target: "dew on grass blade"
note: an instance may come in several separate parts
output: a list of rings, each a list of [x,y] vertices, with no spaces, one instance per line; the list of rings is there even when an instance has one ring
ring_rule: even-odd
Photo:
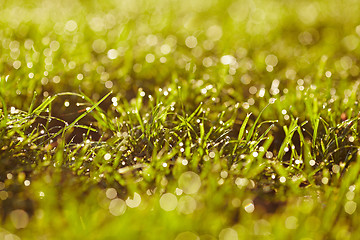
[[[110,153],[106,153],[104,156],[104,158],[106,161],[110,160],[111,156],[111,154]]]
[[[101,53],[105,51],[107,46],[106,42],[102,39],[98,39],[96,40],[92,43],[92,47],[95,52],[97,53]]]
[[[219,234],[219,240],[237,240],[238,238],[238,233],[232,228],[224,228],[226,229],[222,229]]]
[[[336,174],[337,173],[339,173],[341,169],[339,165],[336,164],[332,166],[332,172]]]
[[[13,68],[18,69],[21,67],[21,62],[18,60],[17,60],[13,62]]]
[[[286,218],[285,223],[285,227],[288,229],[292,230],[297,228],[298,226],[298,219],[294,216],[290,216]]]
[[[179,234],[178,234],[175,239],[176,240],[200,240],[200,238],[195,233],[191,232],[183,232]]]
[[[267,64],[266,69],[268,72],[272,72],[274,69],[274,67],[270,65],[268,65]]]
[[[152,54],[150,53],[146,55],[145,58],[146,62],[151,63],[153,63],[155,60],[155,56]]]
[[[117,192],[115,188],[108,188],[106,191],[106,197],[109,199],[113,199],[117,197]]]
[[[271,224],[267,221],[265,219],[261,219],[256,221],[255,220],[254,227],[254,231],[255,235],[265,236],[269,236],[271,233]]]
[[[358,37],[356,35],[350,34],[352,35],[349,35],[343,38],[342,41],[343,45],[347,48],[347,50],[351,51],[355,50],[358,46],[360,41]]]
[[[250,106],[251,105],[247,102],[244,102],[242,105],[244,109],[248,109]]]
[[[273,157],[273,153],[269,151],[267,151],[265,155],[267,157],[265,158],[271,159]]]
[[[268,55],[265,59],[265,63],[269,66],[275,67],[278,63],[278,59],[275,55],[272,54]]]
[[[160,49],[161,53],[165,55],[169,54],[171,52],[171,48],[170,45],[166,44],[163,44]]]
[[[41,191],[40,190],[39,195],[40,199],[44,198],[45,197],[45,193]]]
[[[115,49],[110,49],[107,53],[107,57],[112,60],[116,59],[118,56],[118,51]]]
[[[126,202],[126,205],[131,208],[135,208],[139,206],[141,202],[141,197],[138,193],[134,192],[134,194],[133,198],[128,197],[125,202]]]
[[[222,56],[220,60],[223,65],[227,65],[234,64],[236,61],[235,57],[234,57],[230,55],[226,55]]]
[[[52,80],[55,84],[56,84],[60,83],[61,79],[59,76],[54,76]]]
[[[146,42],[149,46],[153,46],[157,45],[158,41],[158,39],[156,35],[151,34],[146,37]]]
[[[186,46],[189,48],[195,48],[197,45],[197,38],[194,36],[188,36],[185,41]]]
[[[213,25],[208,28],[206,32],[206,36],[213,41],[219,41],[223,34],[223,31],[221,27],[217,25]]]
[[[254,212],[255,208],[255,206],[252,200],[250,199],[246,199],[243,201],[243,205],[244,209],[247,213],[251,213]]]
[[[35,42],[31,39],[26,39],[24,43],[24,45],[25,49],[29,50],[33,47],[34,43]]]
[[[0,191],[0,200],[4,201],[5,200],[9,197],[9,195],[7,191]]]
[[[328,184],[329,180],[329,178],[325,177],[324,176],[321,180],[321,181],[324,185]]]
[[[175,189],[175,194],[179,196],[182,195],[183,191],[182,189],[178,188]]]
[[[203,66],[207,68],[212,66],[214,62],[213,62],[212,58],[208,57],[205,57],[202,62]]]
[[[53,51],[57,51],[60,47],[60,43],[57,41],[51,41],[50,44],[50,49]]]
[[[258,89],[254,86],[251,86],[249,89],[249,93],[252,94],[256,94],[257,90]]]
[[[126,204],[124,200],[118,198],[114,198],[110,203],[109,207],[109,211],[112,215],[117,216],[123,215],[125,213],[126,209]]]
[[[161,57],[159,61],[162,63],[166,63],[167,59],[166,57]]]
[[[177,198],[174,194],[168,193],[166,193],[162,195],[159,202],[162,209],[166,211],[174,211],[172,210],[176,209],[178,202]]]
[[[110,81],[106,81],[105,83],[105,87],[109,89],[113,87],[113,82],[109,80]]]
[[[344,206],[344,209],[347,214],[351,215],[355,212],[357,207],[357,203],[353,201],[347,201]]]
[[[220,174],[221,178],[227,178],[228,176],[228,172],[224,170],[223,171],[222,170]]]
[[[28,225],[29,221],[29,218],[28,213],[21,209],[16,209],[18,210],[13,210],[10,214],[10,219],[16,229],[19,229],[24,228]]]
[[[191,171],[189,171],[182,174],[181,175],[178,180],[179,187],[187,194],[192,194],[197,193],[200,188],[201,184],[201,180],[199,176],[195,173]]]
[[[347,200],[352,201],[354,199],[355,195],[355,193],[351,191],[348,191],[346,194],[346,196]]]
[[[236,208],[240,207],[241,205],[241,200],[238,198],[234,198],[234,200],[233,198],[231,202],[233,207]]]
[[[74,32],[78,27],[77,23],[73,20],[70,20],[66,22],[65,26],[65,30],[69,32]]]
[[[197,203],[195,199],[193,197],[189,196],[182,196],[179,200],[177,207],[177,208],[180,213],[187,214],[191,214],[195,211],[197,207]]]
[[[30,186],[30,182],[31,183],[29,180],[25,180],[24,183],[25,186]]]

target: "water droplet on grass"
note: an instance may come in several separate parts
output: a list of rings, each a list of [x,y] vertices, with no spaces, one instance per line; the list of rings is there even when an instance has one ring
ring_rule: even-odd
[[[134,195],[135,196],[131,199],[129,196],[126,201],[125,200],[127,206],[131,208],[135,208],[139,206],[141,202],[141,196],[137,193],[135,191]]]
[[[278,63],[278,59],[275,55],[272,54],[268,55],[265,59],[265,63],[269,66],[275,67]]]
[[[253,201],[249,199],[245,199],[243,203],[244,209],[247,213],[251,213],[254,212],[255,208]]]
[[[92,43],[92,47],[95,52],[97,53],[101,53],[105,51],[107,46],[106,42],[102,39],[98,39],[96,40]]]
[[[185,41],[186,46],[189,48],[195,48],[197,45],[197,38],[194,36],[188,36]]]
[[[172,210],[176,209],[178,202],[177,198],[174,194],[168,193],[166,193],[162,195],[159,202],[162,209],[166,211],[174,211]]]
[[[30,182],[31,183],[29,180],[25,180],[24,183],[25,186],[30,186]]]
[[[24,228],[28,225],[29,221],[29,218],[28,213],[21,209],[16,209],[18,210],[13,210],[10,214],[10,219],[16,229],[19,229]]]
[[[118,56],[118,51],[115,49],[110,49],[107,53],[107,57],[112,60],[116,59]]]
[[[357,203],[353,201],[349,201],[345,203],[344,208],[345,212],[350,215],[354,213],[355,212],[357,207]]]
[[[236,61],[235,57],[234,57],[230,55],[226,55],[222,56],[220,60],[223,65],[227,65],[234,64]]]
[[[200,239],[195,233],[189,232],[183,232],[179,234],[178,234],[176,238],[174,239],[177,240],[200,240]]]
[[[165,55],[170,53],[171,52],[171,48],[170,45],[166,44],[163,44],[160,49],[161,53]]]
[[[327,177],[323,177],[321,181],[324,185],[328,184],[329,180]]]
[[[294,216],[290,216],[286,218],[285,223],[285,227],[288,229],[296,229],[298,225],[298,219]]]
[[[78,27],[76,22],[74,20],[70,20],[66,22],[65,26],[65,30],[69,32],[74,32],[77,28]]]
[[[179,187],[187,194],[192,194],[197,193],[201,186],[201,180],[199,176],[195,173],[191,171],[189,171],[182,174],[181,175],[178,180]]]
[[[21,66],[21,62],[18,60],[17,60],[13,62],[13,68],[15,69],[19,69]]]
[[[145,58],[146,62],[151,63],[153,63],[155,60],[155,56],[153,54],[149,53],[150,54],[147,54]]]
[[[125,213],[126,209],[126,204],[124,200],[118,198],[114,198],[110,203],[109,207],[109,211],[112,215],[117,216],[123,215]]]
[[[104,158],[106,161],[110,160],[111,156],[111,154],[110,153],[106,153],[104,156]]]
[[[193,213],[196,209],[197,207],[197,203],[195,199],[193,197],[189,196],[184,196],[179,199],[179,200],[177,208],[179,212],[185,214],[189,214]]]
[[[113,199],[117,197],[117,192],[115,188],[108,188],[106,191],[106,197],[109,199]]]
[[[221,231],[219,234],[219,240],[238,240],[238,233],[232,228],[226,228],[222,230]]]

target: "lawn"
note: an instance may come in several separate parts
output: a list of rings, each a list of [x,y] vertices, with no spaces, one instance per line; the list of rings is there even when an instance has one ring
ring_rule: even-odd
[[[358,239],[360,235],[360,215],[358,209],[360,185],[360,111],[359,102],[360,67],[360,4],[355,0],[228,0],[58,0],[0,0],[0,239],[130,239],[219,240],[264,239],[285,240]]]

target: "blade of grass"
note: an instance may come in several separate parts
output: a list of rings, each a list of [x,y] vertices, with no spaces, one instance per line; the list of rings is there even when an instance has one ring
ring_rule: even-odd
[[[88,114],[95,109],[111,94],[113,93],[111,92],[110,92],[107,94],[100,100],[95,104],[88,110],[83,113],[78,117],[70,124],[66,126],[63,130],[61,130],[52,137],[54,138],[60,135],[60,134],[64,135],[66,131],[75,126],[76,122],[77,123]]]

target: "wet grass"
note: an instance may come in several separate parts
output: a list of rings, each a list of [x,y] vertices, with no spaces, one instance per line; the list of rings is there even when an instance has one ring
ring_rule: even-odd
[[[12,1],[0,0],[0,159],[0,212],[1,218],[0,239],[199,239],[356,239],[360,232],[358,209],[360,160],[359,153],[359,82],[360,24],[358,20],[359,4],[355,1],[229,1],[203,0],[101,1]]]

